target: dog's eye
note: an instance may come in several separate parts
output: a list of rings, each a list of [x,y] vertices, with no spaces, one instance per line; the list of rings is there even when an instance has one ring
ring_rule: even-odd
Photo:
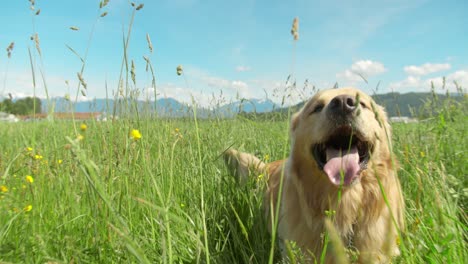
[[[309,114],[317,113],[321,111],[324,107],[324,104],[320,104],[316,105],[313,109],[313,111]]]

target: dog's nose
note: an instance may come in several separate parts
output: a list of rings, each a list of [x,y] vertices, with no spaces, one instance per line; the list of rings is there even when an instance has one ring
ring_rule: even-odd
[[[356,108],[356,101],[354,97],[347,95],[341,95],[334,97],[330,103],[329,108],[332,112],[341,113],[347,114],[353,112]]]

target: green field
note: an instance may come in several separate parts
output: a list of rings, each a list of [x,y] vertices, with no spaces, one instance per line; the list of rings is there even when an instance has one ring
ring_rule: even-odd
[[[260,210],[262,195],[256,178],[244,187],[238,187],[225,168],[220,155],[224,149],[231,146],[257,154],[260,158],[273,160],[285,157],[288,151],[287,121],[255,121],[244,119],[214,120],[146,120],[133,118],[109,122],[86,121],[86,130],[80,128],[81,122],[50,121],[0,124],[0,262],[53,263],[175,262],[192,263],[269,263],[271,244]],[[419,123],[394,125],[394,148],[401,167],[399,174],[405,195],[407,228],[401,240],[402,255],[394,263],[466,263],[467,259],[467,143],[466,128],[468,121],[465,104]],[[129,135],[134,128],[140,131],[142,137],[137,140]]]
[[[252,178],[247,185],[240,187],[226,169],[220,156],[225,149],[232,147],[255,154],[264,161],[286,158],[289,151],[288,121],[281,115],[273,121],[255,115],[230,119],[199,119],[194,116],[177,119],[146,118],[155,113],[137,113],[136,104],[118,108],[119,120],[106,122],[49,120],[13,123],[0,123],[0,263],[276,263],[280,261],[278,246],[272,243],[261,212],[263,179]],[[406,227],[400,240],[401,255],[393,263],[468,263],[468,135],[468,97],[462,93],[463,100],[435,105],[427,102],[429,111],[421,115],[425,120],[415,123],[393,125],[393,148],[400,166],[399,175],[404,192],[406,207]],[[122,35],[122,54],[113,54],[122,58],[118,87],[101,87],[122,101],[133,103],[142,88],[136,84],[133,58],[144,56],[148,81],[157,96],[156,71],[147,55],[153,48],[148,34],[148,50],[130,57],[128,50],[135,13],[144,6],[131,3],[132,14]],[[33,19],[32,32],[32,45],[28,50],[31,74],[34,78],[33,93],[37,95],[37,83],[42,83],[48,95],[46,69]],[[68,89],[65,99],[72,105],[80,95],[88,93],[83,75],[87,66],[88,49],[93,46],[94,26],[86,40],[86,51],[81,55],[67,44],[68,50],[82,62],[77,70],[77,88]],[[286,83],[284,91],[278,91],[284,100],[295,86],[296,81],[293,72],[289,76],[294,85]],[[108,14],[105,7],[109,1],[101,1],[95,23]],[[189,89],[190,81],[179,66],[177,71]],[[34,1],[30,1],[33,18],[41,12],[34,10]],[[55,112],[51,104],[45,110],[49,115]],[[291,68],[294,69],[295,51],[291,55]],[[8,59],[14,45],[7,47]],[[70,30],[79,31],[77,27],[71,25]],[[5,73],[3,83],[10,77]]]

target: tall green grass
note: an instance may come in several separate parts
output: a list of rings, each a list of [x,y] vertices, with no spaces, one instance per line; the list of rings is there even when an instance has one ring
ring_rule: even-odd
[[[84,138],[78,141],[73,122],[38,122],[11,124],[0,129],[0,183],[9,190],[0,194],[0,260],[10,262],[122,262],[207,262],[206,251],[212,263],[267,263],[269,258],[270,240],[260,208],[262,200],[261,181],[254,179],[241,188],[228,173],[219,157],[221,151],[232,145],[255,153],[263,159],[267,154],[272,160],[283,158],[284,136],[288,127],[285,122],[253,122],[249,120],[199,120],[198,132],[192,120],[122,120],[113,122],[87,122],[87,131],[78,131]],[[465,115],[456,115],[453,120],[442,122],[441,116],[427,122],[394,125],[394,148],[401,166],[400,177],[405,195],[407,228],[401,241],[405,248],[396,263],[464,263],[466,259],[466,197],[467,146],[466,133],[467,119]],[[142,139],[135,140],[129,136],[129,131],[136,128],[142,133]],[[205,219],[202,216],[202,198],[200,190],[203,183]],[[33,184],[26,181],[27,174],[34,178]],[[24,208],[32,204],[32,210],[25,213]]]
[[[170,263],[264,263],[280,261],[278,251],[266,229],[265,219],[261,212],[264,181],[260,178],[252,178],[247,185],[240,187],[228,173],[219,157],[223,150],[231,146],[253,153],[263,159],[275,160],[284,158],[288,149],[288,121],[251,120],[242,118],[200,120],[195,117],[183,119],[156,119],[151,111],[141,113],[135,104],[137,87],[133,64],[127,53],[135,12],[144,7],[134,5],[128,30],[123,36],[123,50],[120,83],[114,98],[123,97],[112,111],[122,119],[109,122],[86,121],[87,129],[79,129],[82,122],[53,120],[0,125],[0,262],[51,263],[113,263],[117,262]],[[394,148],[401,167],[399,174],[405,195],[407,228],[401,240],[402,256],[396,259],[395,263],[467,263],[467,158],[466,149],[467,101],[458,104],[446,103],[441,111],[432,111],[425,122],[394,125]],[[39,43],[36,36],[36,54],[30,49],[31,70],[34,78],[39,71],[42,82],[46,83]],[[85,73],[87,52],[81,56],[69,46],[70,50],[83,62],[78,75],[76,94],[87,93]],[[149,57],[145,57],[152,77],[152,86],[156,91],[155,75]],[[129,135],[134,128],[140,131],[142,138],[136,140]],[[105,5],[103,0],[97,20],[103,17]],[[91,47],[92,31],[88,41],[87,50]],[[26,176],[31,176],[35,181],[27,181]],[[46,111],[53,114],[53,107]],[[147,39],[152,52],[151,41]]]

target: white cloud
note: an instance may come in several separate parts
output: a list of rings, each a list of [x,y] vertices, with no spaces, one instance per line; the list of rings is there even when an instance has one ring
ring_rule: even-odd
[[[400,81],[390,83],[389,86],[389,88],[393,91],[399,91],[403,89],[412,88],[418,88],[418,89],[422,87],[424,83],[419,76],[409,76],[405,79]]]
[[[468,70],[460,70],[448,75],[448,80],[452,82],[455,81],[460,85],[466,89],[468,86]]]
[[[236,89],[247,89],[248,87],[247,83],[246,83],[242,81],[232,81],[232,87]]]
[[[202,106],[209,106],[210,102],[210,97],[201,91],[197,91],[192,89],[181,87],[171,83],[160,85],[157,89],[158,98],[172,98],[177,100],[180,102],[185,103],[191,106],[194,100],[196,104]],[[152,88],[148,88],[149,93],[153,92]]]
[[[363,78],[367,79],[367,78],[375,76],[383,73],[387,71],[387,70],[382,63],[376,61],[366,60],[361,60],[356,62],[351,65],[350,69],[347,69],[343,72],[336,74],[337,79],[346,82],[350,82],[354,84],[358,82],[363,81]]]
[[[409,75],[418,76],[422,76],[446,70],[449,70],[451,67],[451,65],[447,63],[440,64],[426,63],[425,64],[418,66],[413,65],[407,66],[404,67],[404,71]]]
[[[270,79],[255,79],[249,81],[250,86],[257,88],[254,98],[261,99],[265,99],[267,98],[279,105],[283,104],[285,106],[293,105],[310,98],[315,91],[311,87],[315,85],[309,82],[306,88],[305,84],[298,81],[296,84],[296,87],[293,87],[293,80],[289,78],[288,82]]]
[[[12,71],[7,74],[5,82],[5,88],[0,88],[0,97],[8,97],[10,93],[13,98],[18,98],[31,97],[35,96],[41,99],[46,99],[48,94],[49,98],[64,97],[66,94],[70,96],[71,100],[75,100],[76,94],[76,90],[78,83],[78,79],[72,79],[68,81],[69,85],[66,84],[66,80],[64,77],[52,74],[45,76],[45,83],[47,86],[47,94],[46,91],[45,86],[41,76],[37,73],[36,80],[36,86],[34,91],[34,88],[32,74],[26,71],[18,72],[20,71]],[[79,92],[77,99],[79,101],[89,101],[96,97],[105,97],[97,93],[102,85],[93,80],[86,80],[87,84],[87,97],[83,96]],[[5,74],[0,72],[0,76]]]
[[[379,62],[368,60],[362,60],[355,62],[351,67],[351,71],[356,72],[370,77],[373,76],[380,74],[386,71],[386,70],[383,64]]]
[[[440,90],[443,86],[443,76],[434,77],[432,78],[422,79],[421,76],[408,76],[407,78],[401,81],[393,82],[389,84],[389,88],[394,91],[398,92],[417,91],[428,91],[431,89],[431,85],[434,84],[436,91]],[[468,70],[460,70],[447,75],[445,79],[445,88],[452,92],[456,92],[456,87],[454,83],[455,81],[460,86],[466,90],[466,87],[468,87]]]
[[[234,69],[238,72],[246,72],[251,70],[251,67],[247,66],[239,65],[241,66],[238,66]]]
[[[450,90],[455,91],[456,88],[454,83],[455,81],[458,85],[466,90],[468,86],[468,70],[461,70],[454,72],[446,76],[445,81],[445,87]],[[442,88],[443,84],[443,77],[441,76],[442,77],[432,78],[425,80],[425,87],[430,87],[432,83],[433,83],[436,89],[438,88]]]
[[[208,86],[209,90],[206,90],[206,92],[212,92],[222,90],[226,95],[231,96],[237,95],[241,97],[248,98],[252,98],[254,94],[253,88],[249,87],[248,83],[242,80],[232,80],[221,77],[211,75],[205,71],[199,69],[193,68],[194,69],[189,69],[188,73],[190,77],[194,78],[195,81],[199,82],[198,86],[201,87]]]

